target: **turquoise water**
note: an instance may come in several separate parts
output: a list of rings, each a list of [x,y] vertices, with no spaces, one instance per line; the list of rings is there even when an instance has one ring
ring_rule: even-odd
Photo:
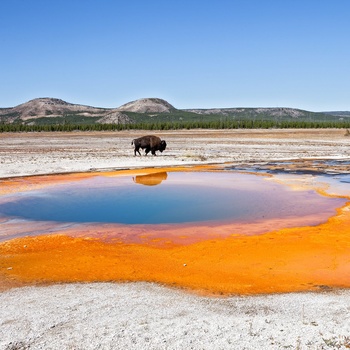
[[[319,214],[329,217],[335,213],[335,209],[345,203],[344,199],[323,197],[313,191],[292,191],[287,187],[257,175],[228,172],[191,172],[187,173],[163,173],[133,177],[125,176],[108,177],[100,176],[60,185],[55,185],[38,190],[16,194],[0,205],[0,216],[36,221],[91,223],[154,224],[173,223],[182,223],[210,221],[251,222],[264,219],[296,217]]]

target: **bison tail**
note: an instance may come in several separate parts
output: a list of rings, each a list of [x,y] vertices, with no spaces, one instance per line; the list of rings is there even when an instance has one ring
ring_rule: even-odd
[[[135,144],[134,143],[134,140],[132,140],[131,145]]]

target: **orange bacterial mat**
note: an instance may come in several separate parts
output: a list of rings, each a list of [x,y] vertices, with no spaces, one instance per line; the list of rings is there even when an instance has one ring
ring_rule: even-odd
[[[225,222],[200,222],[196,223],[137,225],[98,223],[71,225],[58,224],[53,230],[48,222],[34,222],[0,217],[1,241],[0,246],[0,285],[2,290],[16,286],[72,282],[86,282],[109,281],[121,282],[134,281],[149,281],[212,295],[252,294],[318,290],[328,288],[350,288],[350,206],[346,203],[315,225],[316,215],[289,218],[271,217],[265,220]],[[43,189],[50,185],[66,183],[92,177],[97,174],[73,174],[63,175],[2,180],[0,194],[3,200],[16,193]],[[170,178],[169,173],[188,169],[142,169],[144,170],[107,173],[98,173],[98,176],[133,176],[136,186],[160,186]],[[313,179],[309,181],[290,182],[265,175],[266,181],[281,182],[292,191],[321,191],[320,197],[349,198],[339,193],[330,195],[322,184]],[[41,232],[32,236],[26,236],[26,232]],[[5,239],[15,234],[22,236],[12,239]],[[211,169],[198,167],[196,171]]]

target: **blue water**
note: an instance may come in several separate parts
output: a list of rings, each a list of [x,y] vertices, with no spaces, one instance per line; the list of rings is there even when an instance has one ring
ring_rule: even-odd
[[[212,173],[200,172],[196,173],[171,173],[159,180],[157,185],[147,186],[142,184],[142,177],[137,181],[131,177],[107,177],[99,176],[85,180],[76,181],[63,185],[50,186],[39,190],[17,194],[12,197],[4,203],[0,204],[0,215],[36,221],[44,221],[90,223],[94,222],[102,223],[143,224],[180,223],[211,221],[251,221],[273,218],[282,218],[322,213],[329,216],[335,213],[335,208],[345,204],[345,199],[323,197],[312,191],[291,191],[287,187],[265,179],[264,177],[248,174],[240,174],[232,172]]]

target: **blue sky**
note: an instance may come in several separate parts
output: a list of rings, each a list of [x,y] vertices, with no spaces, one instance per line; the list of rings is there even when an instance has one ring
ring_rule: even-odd
[[[350,0],[184,0],[55,0],[0,0],[0,107],[11,107],[37,97],[57,97],[69,102],[102,107],[117,107],[127,102],[144,97],[158,97],[166,100],[178,108],[248,107],[294,107],[313,111],[350,110]]]

